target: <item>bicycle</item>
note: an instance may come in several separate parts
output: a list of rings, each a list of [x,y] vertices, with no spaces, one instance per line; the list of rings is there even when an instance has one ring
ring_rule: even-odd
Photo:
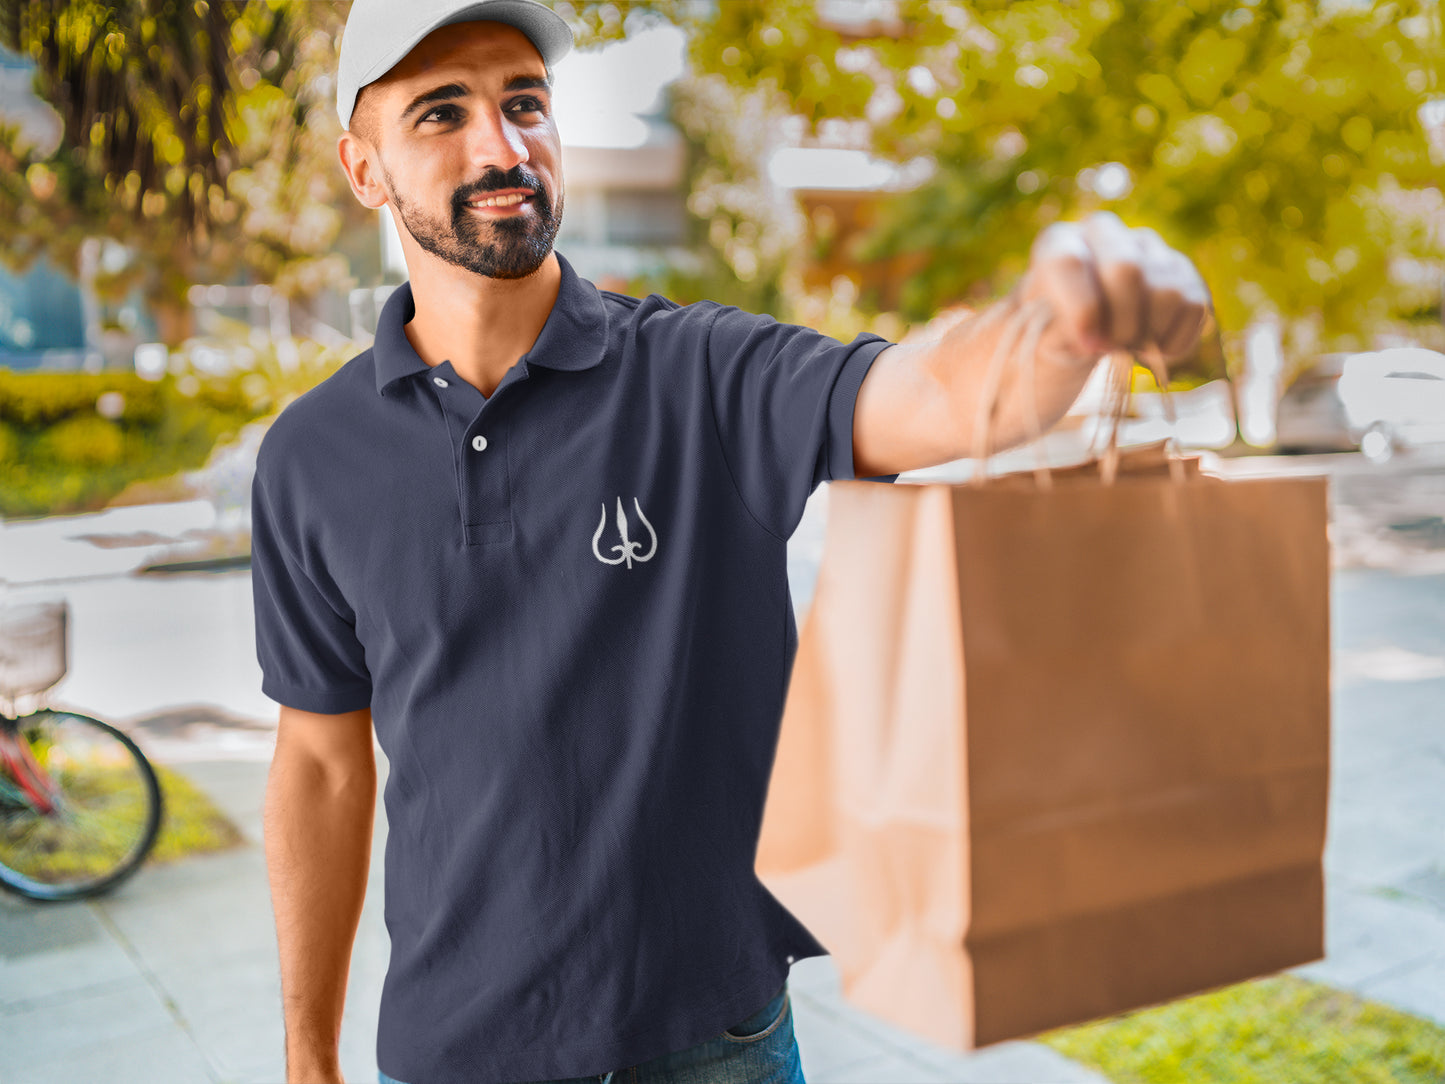
[[[155,844],[162,816],[162,797],[155,770],[134,741],[115,727],[87,715],[46,707],[46,697],[68,672],[69,605],[63,598],[0,607],[0,886],[30,899],[48,901],[70,900],[104,893],[135,872]]]

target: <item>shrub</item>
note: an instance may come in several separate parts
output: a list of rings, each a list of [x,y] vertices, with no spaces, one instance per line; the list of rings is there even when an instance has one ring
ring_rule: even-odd
[[[217,442],[226,441],[253,420],[281,409],[289,400],[331,374],[356,351],[299,340],[296,364],[282,366],[273,348],[249,351],[250,368],[223,375],[198,371],[166,372],[159,380],[149,381],[130,371],[76,372],[13,372],[0,367],[0,518],[9,518],[99,510],[136,483],[156,481],[203,467]]]
[[[41,429],[77,415],[94,415],[99,397],[109,391],[121,392],[125,405],[123,418],[141,424],[156,424],[164,413],[169,390],[161,382],[153,383],[142,379],[135,373],[118,371],[94,373],[74,372],[15,372],[0,368],[0,420],[22,429]]]
[[[110,420],[94,415],[70,417],[49,428],[33,443],[32,450],[36,456],[56,463],[77,467],[101,467],[116,464],[124,457],[126,444],[124,434],[120,426]]]

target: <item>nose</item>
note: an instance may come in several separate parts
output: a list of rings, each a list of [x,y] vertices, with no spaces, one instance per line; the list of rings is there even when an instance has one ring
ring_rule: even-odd
[[[477,111],[469,133],[469,149],[473,164],[479,171],[491,167],[506,171],[529,160],[529,155],[519,128],[501,110]]]

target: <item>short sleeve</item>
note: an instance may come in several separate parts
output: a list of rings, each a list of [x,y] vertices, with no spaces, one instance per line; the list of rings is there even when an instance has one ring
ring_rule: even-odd
[[[853,478],[852,422],[857,394],[874,359],[892,343],[867,332],[847,344],[812,329],[726,306],[720,307],[709,329],[707,356],[714,414],[732,474],[744,503],[765,528],[782,538],[790,536],[801,518],[808,497],[822,481]],[[892,482],[897,474],[872,479]]]
[[[280,704],[305,711],[330,714],[357,710],[370,706],[372,686],[363,648],[356,635],[354,615],[336,590],[324,594],[287,545],[282,534],[288,525],[278,520],[265,494],[259,471],[252,483],[252,580],[257,658],[263,674],[262,692]]]

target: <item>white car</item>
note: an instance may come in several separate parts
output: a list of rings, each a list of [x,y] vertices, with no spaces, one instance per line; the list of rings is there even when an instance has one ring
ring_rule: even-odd
[[[1285,453],[1313,453],[1352,452],[1358,449],[1357,434],[1353,433],[1340,398],[1338,386],[1344,363],[1351,355],[1347,353],[1323,354],[1297,376],[1282,393],[1276,406],[1275,445],[1277,451]]]
[[[1337,387],[1351,432],[1358,438],[1361,452],[1373,461],[1385,462],[1398,448],[1445,441],[1445,354],[1419,347],[1400,347],[1352,355],[1346,360]]]

